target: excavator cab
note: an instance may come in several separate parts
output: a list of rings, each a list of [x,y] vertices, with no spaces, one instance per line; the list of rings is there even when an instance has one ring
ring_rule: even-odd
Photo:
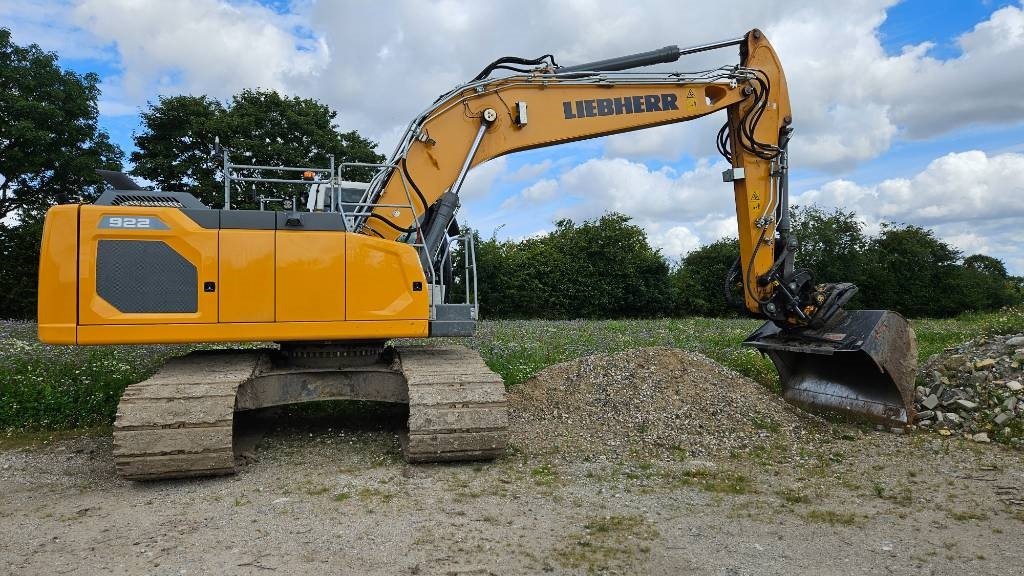
[[[847,419],[871,421],[892,426],[903,426],[912,422],[914,417],[914,388],[917,351],[914,333],[908,322],[897,312],[878,310],[846,310],[837,312],[823,327],[786,330],[768,321],[743,342],[768,356],[776,367],[785,399],[811,412],[833,414]]]

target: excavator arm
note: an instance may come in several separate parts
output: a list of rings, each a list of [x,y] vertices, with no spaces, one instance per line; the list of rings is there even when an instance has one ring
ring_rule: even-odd
[[[469,168],[508,153],[692,120],[723,110],[729,112],[721,144],[733,167],[728,176],[733,182],[740,249],[741,278],[745,279],[744,304],[751,313],[763,315],[779,285],[752,280],[768,277],[776,263],[775,246],[785,214],[781,195],[786,170],[785,149],[792,121],[785,77],[775,51],[758,30],[734,42],[741,47],[741,64],[695,74],[643,74],[605,71],[585,65],[570,69],[546,68],[531,74],[476,81],[447,94],[413,122],[392,162],[397,166],[378,184],[372,199],[378,205],[363,220],[360,231],[375,236],[397,240],[415,229],[423,231],[423,240],[432,252],[441,249],[440,237],[457,206],[458,190]],[[797,306],[790,311],[798,317],[804,310]]]
[[[787,147],[794,124],[785,75],[776,52],[760,30],[753,30],[742,37],[683,50],[674,47],[572,67],[556,67],[553,61],[508,58],[497,61],[472,81],[442,96],[411,123],[391,160],[392,169],[376,177],[369,190],[371,205],[358,217],[357,230],[370,236],[415,242],[423,247],[423,264],[428,277],[438,273],[448,247],[447,232],[459,205],[458,193],[468,171],[476,165],[509,153],[691,120],[725,110],[727,119],[718,136],[718,148],[732,166],[722,176],[733,184],[740,254],[730,280],[743,286],[742,305],[748,313],[769,321],[745,342],[767,354],[777,366],[787,399],[814,409],[849,413],[891,423],[907,423],[913,419],[913,386],[916,351],[912,329],[900,315],[885,311],[850,312],[841,308],[857,290],[851,283],[815,284],[809,272],[796,269],[794,259],[799,243],[789,227]],[[655,73],[627,71],[648,64],[673,61],[685,54],[738,45],[740,63],[698,73]],[[490,73],[510,62],[537,66],[510,76],[490,79]]]

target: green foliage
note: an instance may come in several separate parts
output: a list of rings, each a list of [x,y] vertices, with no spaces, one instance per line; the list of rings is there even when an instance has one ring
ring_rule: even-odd
[[[739,242],[733,238],[727,238],[699,248],[689,253],[672,273],[672,283],[676,296],[675,314],[679,315],[716,316],[726,316],[735,315],[737,310],[726,302],[724,291],[724,278],[739,257]],[[741,294],[737,293],[736,298],[742,298]]]
[[[0,318],[34,318],[36,311],[37,280],[35,272],[38,268],[39,254],[43,223],[41,218],[31,217],[14,226],[0,225],[0,260],[3,264],[0,269]]]
[[[0,328],[0,429],[39,430],[58,430],[111,424],[121,394],[126,386],[146,378],[167,356],[187,349],[182,346],[112,347],[85,347],[49,346],[38,343],[35,337],[35,325],[26,323],[1,323]]]
[[[815,206],[794,207],[791,211],[792,228],[800,242],[796,257],[798,268],[812,270],[816,282],[834,283],[839,282],[857,282],[863,275],[867,248],[869,241],[863,231],[863,227],[854,212],[847,212],[837,208],[830,212]],[[851,304],[855,307],[860,303],[856,300]]]
[[[97,125],[99,86],[99,77],[92,73],[82,75],[59,68],[56,54],[44,51],[34,44],[25,47],[15,44],[8,29],[0,27],[0,220],[13,212],[21,216],[38,215],[54,204],[82,201],[102,192],[101,180],[93,170],[99,168],[120,169],[123,153]]]
[[[1021,301],[1013,283],[1005,276],[1005,267],[996,259],[981,255],[972,256],[961,263],[959,251],[938,239],[932,231],[918,227],[883,224],[881,231],[877,237],[871,239],[864,255],[865,264],[862,277],[852,279],[861,287],[862,301],[871,303],[872,307],[896,310],[907,316],[930,316],[947,317],[974,310],[992,310]]]
[[[672,311],[672,294],[668,277],[668,265],[663,256],[649,245],[644,231],[622,214],[608,214],[596,220],[576,224],[568,220],[559,221],[554,231],[543,236],[519,241],[499,241],[494,238],[480,243],[477,252],[479,286],[482,314],[488,317],[553,318],[609,318],[662,316]]]
[[[43,214],[51,205],[89,200],[102,191],[102,182],[95,172],[97,168],[120,170],[123,153],[97,125],[99,78],[93,73],[82,75],[59,68],[56,54],[43,51],[35,44],[23,47],[13,43],[9,29],[0,28],[0,220],[12,214],[17,224],[0,223],[0,318],[31,318],[35,312],[36,279]]]
[[[231,162],[238,164],[283,166],[328,167],[331,153],[337,162],[380,162],[384,158],[374,151],[376,144],[353,131],[341,133],[336,123],[337,112],[313,99],[283,96],[275,91],[259,90],[244,90],[224,104],[207,96],[180,96],[162,97],[141,113],[142,129],[134,138],[138,151],[132,153],[131,160],[135,165],[132,173],[156,182],[160,189],[193,193],[208,205],[220,207],[223,203],[222,157],[214,153],[215,137],[230,150]],[[283,184],[239,183],[233,187],[233,208],[255,208],[259,194],[271,197],[290,197],[302,191],[297,187]],[[244,175],[277,178],[295,178],[296,174],[270,171],[250,171]],[[347,171],[343,176],[352,180],[367,179],[370,174],[364,169]]]

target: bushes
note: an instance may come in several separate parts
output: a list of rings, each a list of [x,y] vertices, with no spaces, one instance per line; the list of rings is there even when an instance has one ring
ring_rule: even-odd
[[[724,299],[724,278],[739,255],[736,239],[722,239],[691,252],[671,271],[664,257],[650,246],[642,230],[621,214],[613,214],[578,225],[563,219],[549,235],[515,242],[491,239],[480,244],[478,259],[482,315],[493,318],[603,318],[677,316],[729,316],[737,313]],[[1010,277],[1001,261],[986,255],[963,257],[956,249],[936,238],[932,231],[914,226],[884,224],[877,236],[867,236],[855,214],[838,209],[827,211],[811,206],[792,209],[793,228],[801,242],[796,265],[813,271],[815,282],[854,282],[861,290],[850,305],[855,308],[881,308],[895,310],[912,317],[951,317],[966,311],[993,310],[1024,301],[1020,278]]]
[[[622,214],[611,214],[578,225],[568,220],[559,220],[554,231],[544,236],[517,241],[499,241],[494,238],[480,243],[477,251],[479,287],[482,312],[486,317],[553,318],[610,318],[663,316],[672,312],[673,294],[669,281],[669,267],[664,257],[649,245],[644,231]]]
[[[16,318],[23,319],[35,318],[36,309],[37,275],[40,245],[42,234],[42,219],[34,219],[22,222],[15,226],[0,225],[0,302],[0,319]]]

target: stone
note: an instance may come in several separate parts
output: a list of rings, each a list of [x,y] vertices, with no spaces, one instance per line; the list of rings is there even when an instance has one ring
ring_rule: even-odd
[[[939,405],[939,400],[935,393],[926,397],[922,402],[922,406],[929,410],[933,410],[935,408]]]
[[[991,441],[989,438],[987,433],[981,432],[971,436],[971,439],[977,442],[984,443],[988,443]]]
[[[928,395],[928,389],[923,386],[917,386],[915,390],[915,398],[919,401]]]
[[[935,412],[931,410],[924,410],[918,412],[915,418],[917,420],[925,420],[930,419],[935,417]]]
[[[962,408],[968,410],[973,410],[977,408],[978,404],[969,400],[963,399],[958,399],[954,402]]]
[[[1000,412],[993,420],[993,422],[998,425],[1002,425],[1006,422],[1012,418],[1012,414],[1007,412]]]
[[[938,423],[943,423],[945,420],[945,415],[946,414],[941,411],[935,411],[935,416]]]
[[[939,429],[939,434],[943,436],[949,436],[953,433],[950,430],[946,429]]]
[[[1012,337],[1006,341],[1006,345],[1011,347],[1020,346],[1024,346],[1024,336],[1016,336]]]
[[[1024,389],[1024,384],[1022,384],[1018,381],[1010,381],[1006,382],[1005,386],[1012,391],[1016,392]]]
[[[931,420],[922,420],[917,423],[917,425],[921,428],[930,428],[935,423]]]
[[[1003,405],[1005,409],[1012,412],[1017,406],[1018,402],[1018,398],[1015,396],[1011,396],[1004,401]]]
[[[1015,362],[1019,362],[1024,361],[1024,348],[1020,348],[1015,351],[1013,355],[1013,359]]]
[[[960,424],[963,419],[960,415],[954,412],[948,412],[944,414],[945,420],[946,420],[955,424]]]
[[[995,359],[989,358],[977,361],[974,365],[976,369],[981,370],[986,370],[994,366],[996,363]]]

